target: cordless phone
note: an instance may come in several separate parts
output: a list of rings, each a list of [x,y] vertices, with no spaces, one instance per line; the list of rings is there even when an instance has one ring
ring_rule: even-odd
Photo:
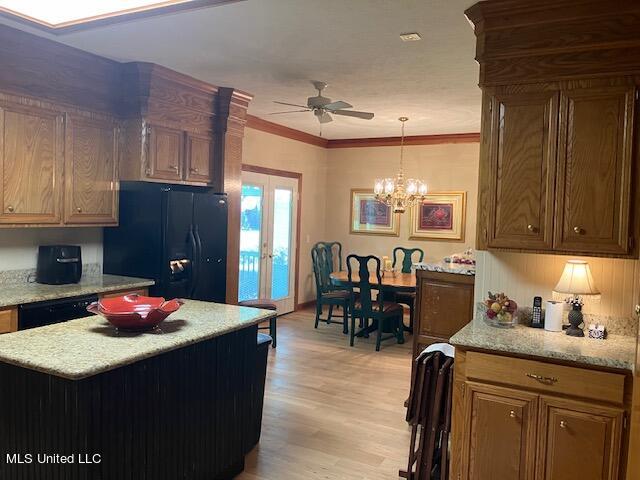
[[[536,328],[543,328],[544,326],[542,319],[542,299],[539,295],[533,298],[532,319],[531,327]]]

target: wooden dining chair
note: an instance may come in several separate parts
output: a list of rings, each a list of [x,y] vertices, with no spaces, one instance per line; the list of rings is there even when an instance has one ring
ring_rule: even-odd
[[[342,246],[340,242],[336,241],[319,241],[312,247],[314,248],[322,246],[326,249],[327,257],[327,262],[332,268],[331,272],[338,271],[342,271]]]
[[[346,259],[346,263],[348,275],[348,285],[351,290],[351,323],[350,346],[354,346],[355,336],[364,336],[373,328],[377,328],[376,345],[376,351],[380,350],[381,342],[394,337],[398,343],[404,343],[403,321],[403,307],[397,303],[384,301],[384,288],[381,275],[381,262],[379,258],[374,256],[359,256],[351,253]],[[371,273],[369,269],[370,261],[375,267],[376,284],[372,285],[370,279]],[[353,282],[353,263],[357,264],[359,281]],[[355,319],[360,318],[362,328],[356,333]],[[372,296],[373,290],[378,290],[377,298],[373,301]],[[353,291],[354,287],[359,287],[359,296]],[[391,333],[384,338],[383,333]],[[368,325],[370,319],[372,324]]]
[[[316,315],[314,328],[318,328],[319,322],[322,321],[328,324],[343,324],[343,334],[348,334],[348,316],[352,299],[352,291],[345,289],[336,289],[331,280],[331,267],[329,263],[327,250],[324,246],[320,245],[312,247],[311,252],[314,276],[316,287]],[[337,306],[342,307],[342,322],[332,320],[333,312],[333,308]],[[322,319],[323,306],[328,306],[328,315],[326,319]]]
[[[401,273],[411,273],[414,254],[418,253],[418,262],[422,262],[424,258],[424,251],[419,248],[396,247],[393,251],[393,262],[392,267],[395,269],[399,259],[399,254],[402,254],[402,262]],[[404,328],[411,333],[413,333],[414,315],[416,296],[416,292],[400,292],[395,295],[394,301],[408,306],[410,310],[410,321],[409,327]]]

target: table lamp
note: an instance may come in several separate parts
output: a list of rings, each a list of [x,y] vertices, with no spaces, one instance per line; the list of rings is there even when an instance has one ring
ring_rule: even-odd
[[[600,293],[596,287],[587,261],[577,260],[568,260],[565,266],[561,278],[554,289],[554,293],[572,295],[565,300],[572,305],[572,309],[569,313],[568,318],[570,326],[565,333],[570,336],[581,337],[585,336],[583,330],[579,327],[583,322],[582,306],[584,302],[582,297],[598,295]]]

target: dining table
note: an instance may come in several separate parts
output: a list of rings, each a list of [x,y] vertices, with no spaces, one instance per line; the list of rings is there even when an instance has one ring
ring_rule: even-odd
[[[395,297],[397,293],[416,293],[416,276],[415,272],[409,273],[390,271],[381,272],[381,285],[375,273],[370,274],[369,282],[373,288],[377,288],[383,291],[384,299],[390,301],[395,301]],[[360,281],[358,273],[352,271],[351,282],[349,282],[348,271],[336,271],[329,274],[333,284],[339,287],[346,287],[351,283],[355,288]],[[358,334],[358,336],[366,336],[377,328],[374,322]],[[404,331],[412,331],[412,326],[408,327],[404,326]]]

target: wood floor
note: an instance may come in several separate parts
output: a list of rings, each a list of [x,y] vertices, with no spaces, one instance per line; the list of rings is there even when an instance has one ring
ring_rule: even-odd
[[[270,350],[261,442],[248,456],[244,473],[236,478],[244,480],[388,479],[398,478],[398,469],[406,468],[409,440],[409,428],[404,420],[405,410],[403,404],[408,395],[411,363],[410,335],[403,346],[391,340],[384,342],[380,352],[375,352],[375,338],[356,339],[356,347],[348,347],[348,335],[343,335],[341,326],[321,324],[316,331],[313,327],[314,312],[302,311],[278,318],[278,347]]]

